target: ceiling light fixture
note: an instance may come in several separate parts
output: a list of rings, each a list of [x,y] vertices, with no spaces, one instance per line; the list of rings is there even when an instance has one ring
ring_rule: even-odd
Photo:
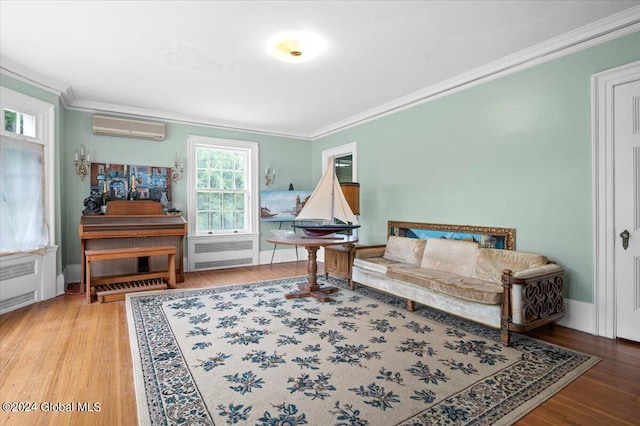
[[[279,34],[270,38],[267,44],[267,49],[270,54],[276,58],[285,62],[292,63],[301,63],[309,61],[317,57],[325,49],[326,45],[322,38],[315,34],[308,32],[292,32]]]

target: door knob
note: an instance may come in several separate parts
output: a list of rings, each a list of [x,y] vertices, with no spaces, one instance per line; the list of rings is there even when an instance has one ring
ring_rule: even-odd
[[[625,251],[628,247],[630,234],[628,230],[625,229],[621,234],[620,232],[620,236],[622,239],[622,246]]]

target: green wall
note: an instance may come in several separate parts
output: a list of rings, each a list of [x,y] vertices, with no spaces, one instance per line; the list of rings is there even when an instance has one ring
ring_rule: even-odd
[[[357,141],[359,180],[361,184],[361,219],[360,240],[365,243],[380,243],[386,239],[386,221],[393,220],[470,225],[516,227],[516,249],[539,252],[555,260],[566,269],[565,296],[571,299],[592,303],[594,294],[592,187],[591,74],[640,60],[640,32],[506,76],[322,138],[313,143],[313,181],[319,180],[322,150]]]
[[[226,130],[208,127],[166,122],[166,140],[158,141],[96,135],[92,134],[91,113],[68,110],[66,114],[67,145],[66,156],[71,158],[76,149],[82,144],[91,151],[91,160],[98,163],[131,164],[169,166],[175,153],[182,157],[185,163],[185,178],[173,185],[173,201],[181,203],[185,211],[187,206],[187,182],[186,173],[187,135],[196,135],[238,140],[259,142],[259,167],[260,189],[266,189],[262,175],[268,162],[277,170],[276,183],[268,189],[287,190],[290,182],[301,189],[311,187],[311,172],[308,166],[311,160],[311,144],[307,141],[297,139]],[[89,194],[89,180],[81,181],[71,167],[66,172],[68,199],[64,222],[69,223],[68,239],[65,249],[68,260],[67,264],[80,264],[80,249],[78,226],[83,208],[83,201]],[[261,250],[267,250],[273,246],[263,240],[270,235],[268,230],[276,225],[270,224],[261,224]]]

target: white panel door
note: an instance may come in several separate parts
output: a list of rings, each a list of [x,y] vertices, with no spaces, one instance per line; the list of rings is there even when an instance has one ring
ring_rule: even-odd
[[[640,342],[640,80],[620,85],[614,88],[614,165],[615,233],[617,240],[615,244],[616,336]]]

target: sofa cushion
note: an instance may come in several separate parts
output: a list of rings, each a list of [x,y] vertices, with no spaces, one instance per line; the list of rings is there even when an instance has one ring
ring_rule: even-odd
[[[454,273],[463,276],[469,277],[471,276],[479,245],[475,242],[444,239],[440,238],[431,238],[427,240],[420,266],[424,268]]]
[[[390,266],[387,271],[387,277],[415,284],[442,293],[462,299],[489,305],[498,305],[502,303],[503,285],[470,277],[464,277],[448,272],[424,268],[417,268],[405,267],[399,268]]]
[[[402,265],[411,266],[396,261],[387,259],[380,257],[374,257],[372,258],[355,258],[354,260],[353,267],[362,269],[368,271],[379,273],[383,275],[387,273],[387,268],[390,266],[401,267]]]
[[[489,281],[500,283],[503,269],[509,269],[515,272],[545,265],[547,261],[546,257],[540,254],[517,251],[497,249],[481,248],[478,252],[474,268],[473,269],[472,276],[479,279]]]
[[[383,256],[386,259],[416,266],[420,265],[422,258],[426,242],[426,240],[415,238],[410,238],[394,236],[389,236]]]

